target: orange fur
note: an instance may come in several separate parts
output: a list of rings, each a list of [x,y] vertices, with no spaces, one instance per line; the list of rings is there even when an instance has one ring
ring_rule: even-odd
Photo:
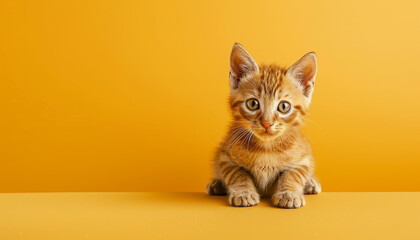
[[[303,122],[302,118],[308,110],[314,86],[316,71],[316,58],[313,53],[309,53],[288,69],[282,68],[275,65],[258,65],[240,44],[235,44],[232,50],[230,80],[231,91],[229,104],[232,111],[233,118],[225,138],[220,145],[214,160],[215,179],[207,186],[207,192],[212,195],[221,195],[228,194],[230,204],[234,206],[252,206],[258,204],[261,196],[271,196],[274,206],[285,208],[295,208],[303,206],[305,202],[303,194],[315,194],[321,191],[320,184],[313,178],[313,159],[310,146],[300,128]],[[279,105],[283,102],[290,105],[288,112],[282,112]],[[255,99],[257,103],[251,101]]]

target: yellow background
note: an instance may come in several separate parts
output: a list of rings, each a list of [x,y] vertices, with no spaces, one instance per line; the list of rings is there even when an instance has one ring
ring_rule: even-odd
[[[317,51],[318,72],[310,119],[318,125],[308,122],[305,130],[312,140],[317,164],[317,172],[325,191],[420,191],[420,180],[418,176],[420,151],[418,146],[420,133],[419,93],[420,19],[418,13],[419,1],[326,1],[99,1],[11,1],[0,1],[0,192],[68,191],[203,191],[211,175],[211,158],[218,141],[226,130],[229,113],[227,109],[229,56],[234,41],[242,43],[258,63],[277,63],[289,66],[308,51]]]

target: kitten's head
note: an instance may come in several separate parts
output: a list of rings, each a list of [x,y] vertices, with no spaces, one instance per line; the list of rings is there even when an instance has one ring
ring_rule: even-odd
[[[232,50],[230,62],[230,104],[235,122],[233,123],[254,132],[258,139],[265,141],[272,140],[280,136],[288,130],[298,127],[302,122],[302,117],[309,108],[314,87],[315,79],[317,68],[316,57],[314,53],[308,53],[288,69],[286,69],[273,65],[258,65],[240,44],[235,44]]]

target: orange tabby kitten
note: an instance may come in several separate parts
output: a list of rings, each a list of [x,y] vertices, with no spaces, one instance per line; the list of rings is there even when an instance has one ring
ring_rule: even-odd
[[[260,196],[271,196],[274,206],[284,208],[298,208],[305,205],[304,194],[316,194],[321,192],[320,184],[313,178],[313,159],[310,147],[300,130],[305,114],[308,110],[313,92],[317,68],[316,57],[314,53],[308,53],[287,70],[274,65],[258,65],[240,44],[235,44],[232,50],[230,62],[230,106],[233,116],[227,136],[221,144],[217,152],[214,162],[215,177],[207,187],[208,195],[228,195],[230,205],[238,207],[254,206],[260,202]]]

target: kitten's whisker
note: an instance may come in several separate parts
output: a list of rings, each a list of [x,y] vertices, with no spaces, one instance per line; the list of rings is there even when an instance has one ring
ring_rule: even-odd
[[[236,129],[241,127],[243,126],[234,126],[236,127],[229,128],[222,136],[219,140],[220,143],[222,140],[223,138],[224,140],[224,138],[231,130]]]
[[[228,138],[229,140],[230,135],[231,137],[232,135],[238,133],[236,132],[243,130],[240,128],[234,131],[227,137],[226,137],[221,146],[219,154],[220,156],[223,149],[225,143]],[[231,130],[230,128],[229,132]]]
[[[249,137],[251,133],[252,132],[248,132],[246,135],[244,140],[241,144],[240,152],[242,149],[243,143],[247,143],[246,142]]]
[[[252,131],[251,134],[250,138],[248,139],[247,148],[248,152],[249,150],[249,145],[252,138],[254,137],[253,134],[255,131]]]
[[[241,132],[233,137],[227,146],[226,149],[225,149],[227,153],[228,153],[230,149],[234,146],[234,144],[241,135],[244,134],[244,131],[241,131]],[[230,156],[233,157],[232,152],[231,150],[230,152]]]
[[[237,131],[230,139],[225,149],[226,152],[228,152],[230,148],[230,147],[234,141],[235,141],[238,136],[242,134],[245,130],[243,129],[241,129]]]
[[[303,145],[304,143],[307,147],[308,143],[305,138],[302,138],[301,134],[300,134],[297,132],[293,130],[293,133],[299,137],[302,142],[303,140]]]
[[[235,142],[235,143],[232,144],[231,151],[231,155],[233,158],[233,150],[235,147],[236,143],[240,142],[240,148],[241,148],[243,141],[240,141],[240,140],[245,134],[245,137],[248,133],[249,132],[245,132],[241,134]],[[239,153],[241,152],[237,153],[240,155]]]
[[[233,156],[233,152],[232,154],[233,149],[238,142],[239,141],[243,138],[242,137],[246,135],[247,133],[248,135],[248,131],[245,130],[245,131],[236,138],[235,142],[233,142],[230,148],[230,152],[231,154],[229,155]],[[229,151],[229,148],[228,149]]]
[[[307,139],[306,135],[305,135],[301,133],[296,132],[297,136],[298,134],[302,140],[305,147],[309,147],[307,146],[310,145],[310,144]]]
[[[305,131],[301,129],[298,130],[301,131],[305,137],[306,138],[308,139],[311,144],[312,142],[311,138],[307,135]]]
[[[253,132],[248,132],[246,136],[245,137],[244,141],[242,141],[240,146],[239,155],[241,154],[242,148],[244,144],[245,142],[246,144],[246,142],[249,138],[249,137],[252,133]]]
[[[321,127],[316,123],[310,119],[308,118],[304,118],[306,117],[301,116],[301,118],[310,122],[314,124],[320,128],[321,129],[323,128]]]
[[[220,140],[228,133],[232,130],[238,128],[243,127],[241,126],[236,126],[232,127],[228,128],[228,129],[223,135]]]

